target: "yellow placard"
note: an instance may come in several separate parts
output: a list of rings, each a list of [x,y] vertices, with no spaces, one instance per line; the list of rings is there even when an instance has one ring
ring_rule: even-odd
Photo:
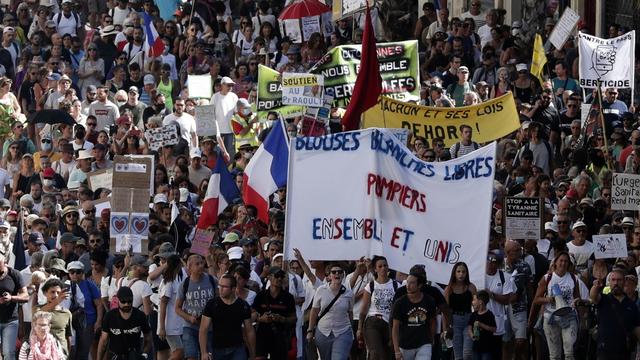
[[[442,138],[448,148],[461,140],[460,125],[469,125],[473,130],[473,141],[480,143],[486,143],[508,135],[520,127],[520,123],[512,93],[510,92],[502,96],[477,105],[457,108],[429,107],[402,102],[386,97],[380,97],[377,104],[365,112],[363,116],[363,127],[400,128],[406,128],[415,136],[421,136],[429,140],[436,138]]]

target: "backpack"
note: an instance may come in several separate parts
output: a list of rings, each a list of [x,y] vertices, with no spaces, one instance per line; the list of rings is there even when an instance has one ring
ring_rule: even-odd
[[[392,284],[394,291],[394,293],[397,292],[398,286],[398,282],[394,280],[392,280]],[[369,284],[369,289],[371,294],[373,294],[374,290],[374,281],[371,281]]]
[[[186,298],[186,296],[188,289],[190,281],[190,277],[186,277],[186,278],[183,283],[182,288],[182,292],[183,298]],[[207,273],[208,278],[213,288],[214,293],[214,297],[215,295],[217,287],[217,284],[215,278],[211,275]]]
[[[79,17],[77,13],[73,11],[71,13],[74,19],[76,24],[76,28],[77,28],[81,25]],[[56,26],[59,26],[60,22],[61,22],[63,14],[61,12],[57,14]]]
[[[458,153],[460,149],[460,142],[459,142],[455,144],[454,143],[453,152],[453,158],[457,158],[458,157]],[[475,150],[479,149],[479,144],[475,142],[472,142],[474,149]]]

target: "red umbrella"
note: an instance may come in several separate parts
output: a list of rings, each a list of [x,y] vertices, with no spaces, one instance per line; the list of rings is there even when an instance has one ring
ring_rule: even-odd
[[[292,19],[302,19],[303,17],[307,17],[321,15],[324,13],[333,11],[330,7],[324,4],[317,0],[296,0],[295,2],[285,7],[279,16],[279,20]]]

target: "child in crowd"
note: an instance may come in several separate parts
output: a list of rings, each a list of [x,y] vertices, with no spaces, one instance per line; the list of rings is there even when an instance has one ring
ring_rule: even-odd
[[[473,340],[473,356],[474,360],[488,360],[492,359],[493,347],[496,346],[493,334],[496,330],[496,324],[494,315],[491,311],[487,309],[487,304],[490,300],[488,291],[480,290],[473,298],[472,304],[474,311],[470,317],[468,329]]]

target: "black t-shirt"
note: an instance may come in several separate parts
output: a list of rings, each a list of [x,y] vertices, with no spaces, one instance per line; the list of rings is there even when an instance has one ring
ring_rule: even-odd
[[[21,273],[15,269],[7,267],[8,274],[0,280],[0,295],[6,292],[10,293],[12,295],[17,295],[19,290],[25,286],[22,280]],[[7,323],[17,319],[17,309],[18,311],[17,303],[13,302],[10,302],[5,304],[0,304],[0,323]]]
[[[436,315],[436,308],[435,301],[429,296],[423,294],[422,300],[416,303],[411,302],[408,296],[403,296],[394,304],[392,318],[400,322],[399,339],[399,346],[404,349],[415,349],[425,344],[429,344],[432,342],[433,334],[431,334],[431,321],[435,319]]]
[[[540,123],[544,125],[548,130],[554,122],[558,123],[558,112],[555,107],[549,106],[544,109],[538,109],[533,116],[532,120]]]
[[[573,120],[581,120],[580,111],[578,111],[575,117],[571,117],[567,116],[566,112],[564,112],[558,117],[558,121],[554,121],[551,126],[551,130],[564,133],[566,135],[571,135],[571,131],[570,126]]]
[[[295,314],[295,304],[293,296],[288,291],[281,291],[276,298],[273,298],[270,293],[269,289],[265,289],[258,293],[253,303],[252,308],[260,315],[268,312],[280,315],[284,317],[288,317]],[[258,336],[265,331],[268,332],[275,328],[279,331],[284,330],[288,330],[290,326],[286,324],[278,323],[273,323],[274,326],[258,326]]]
[[[447,303],[443,295],[439,290],[434,287],[430,285],[424,285],[421,290],[424,294],[430,296],[434,300],[436,308],[441,306],[441,305]],[[407,294],[406,286],[401,286],[403,287],[398,288],[394,296],[393,300],[394,304],[398,299]]]
[[[109,334],[109,351],[115,354],[127,354],[132,350],[139,352],[141,351],[140,347],[141,343],[140,338],[142,333],[150,333],[150,327],[145,314],[140,310],[133,308],[130,318],[125,320],[121,317],[119,309],[110,310],[105,316],[102,325],[102,331]]]
[[[240,298],[236,298],[235,302],[230,305],[226,304],[220,297],[215,297],[207,302],[204,310],[203,315],[211,318],[211,322],[213,330],[213,343],[215,348],[222,348],[237,347],[243,344],[242,324],[245,320],[250,318],[251,314],[251,310],[248,304]]]
[[[597,344],[598,353],[620,354],[625,353],[629,348],[630,342],[627,341],[633,338],[633,332],[634,328],[640,326],[640,318],[638,309],[632,300],[625,296],[621,302],[616,299],[610,294],[602,294],[601,299],[597,306],[597,319],[599,326]]]
[[[481,353],[493,352],[494,340],[493,333],[481,328],[480,329],[480,339],[473,342],[473,351]],[[488,309],[484,314],[481,315],[476,312],[473,312],[470,317],[469,324],[473,329],[474,322],[478,321],[483,324],[489,326],[494,327],[496,326],[495,317],[493,313]]]

